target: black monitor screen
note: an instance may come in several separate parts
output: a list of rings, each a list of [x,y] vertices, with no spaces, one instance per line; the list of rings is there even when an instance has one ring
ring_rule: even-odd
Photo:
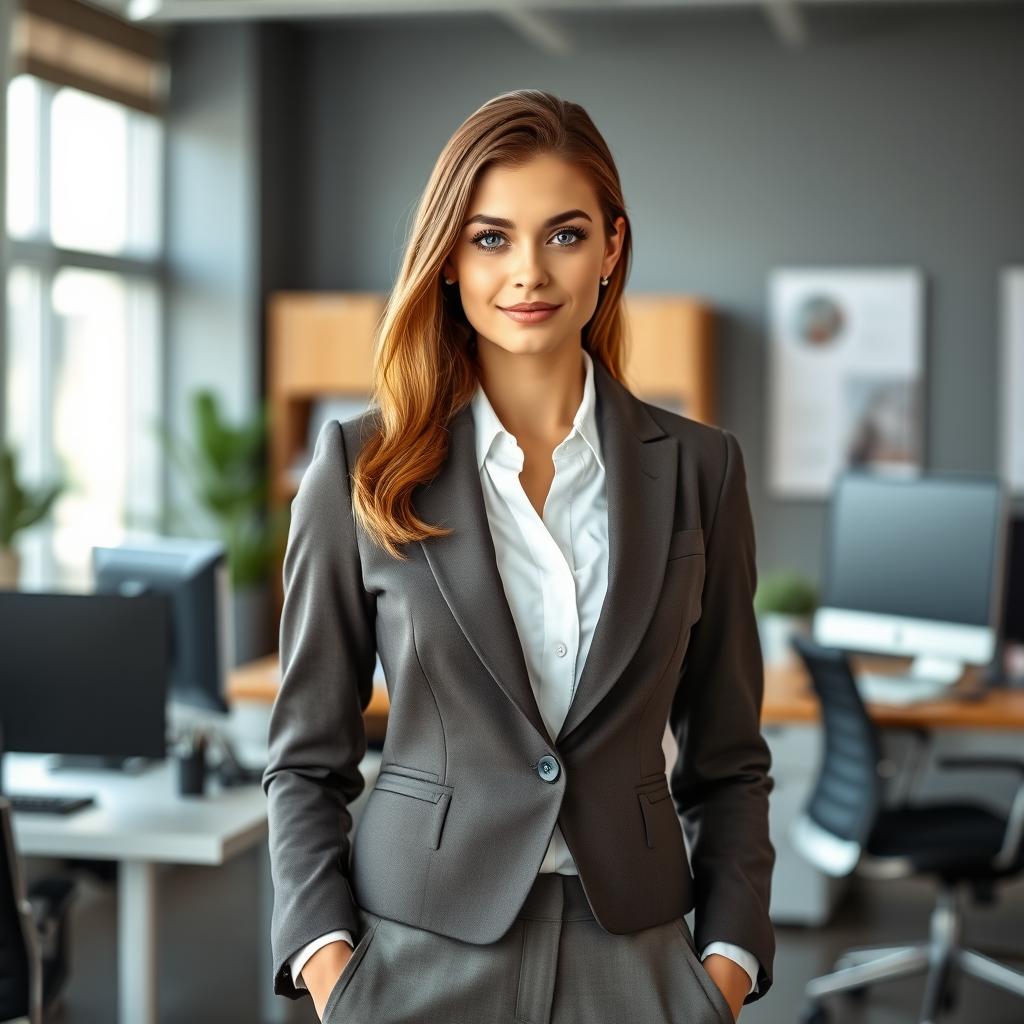
[[[1006,561],[1006,579],[1004,612],[1002,634],[1007,640],[1024,645],[1024,516],[1017,516],[1011,522],[1011,528],[1008,539],[1008,551]]]
[[[838,478],[830,512],[823,605],[834,608],[977,626],[993,625],[993,574],[998,571],[1002,493],[997,479],[964,475],[943,475],[903,478],[848,471]]]
[[[0,591],[0,742],[7,751],[124,757],[165,757],[168,615],[163,595],[136,596]]]

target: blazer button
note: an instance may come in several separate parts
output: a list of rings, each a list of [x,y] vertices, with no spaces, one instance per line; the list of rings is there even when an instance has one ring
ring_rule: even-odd
[[[560,765],[556,758],[550,755],[545,755],[539,761],[537,765],[537,772],[542,779],[547,782],[554,782],[558,777],[560,773]]]

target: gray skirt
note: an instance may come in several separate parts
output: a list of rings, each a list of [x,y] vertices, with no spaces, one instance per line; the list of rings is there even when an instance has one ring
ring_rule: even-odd
[[[540,873],[512,927],[493,944],[473,944],[401,923],[358,908],[360,930],[354,951],[326,1001],[323,1024],[619,1024],[628,1019],[650,1024],[735,1024],[726,999],[700,963],[687,922],[682,918],[628,934],[610,934],[596,922],[577,874]]]

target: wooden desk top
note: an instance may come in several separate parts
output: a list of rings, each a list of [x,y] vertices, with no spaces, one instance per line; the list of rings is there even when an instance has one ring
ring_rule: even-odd
[[[963,729],[1024,730],[1024,688],[981,691],[977,698],[969,700],[946,699],[901,706],[873,704],[869,708],[873,718],[882,727],[917,727],[929,729]],[[796,662],[787,665],[766,667],[762,722],[766,725],[811,723],[819,719],[818,705],[802,665]],[[280,682],[278,655],[273,654],[236,668],[229,677],[227,698],[272,703]],[[365,713],[370,738],[383,739],[389,705],[385,689],[377,688]],[[884,659],[853,656],[853,668],[898,671],[910,660]],[[957,692],[977,692],[977,670],[969,670],[957,688]]]
[[[978,669],[970,668],[953,692],[972,696],[968,699],[949,698],[906,705],[869,704],[871,718],[881,727],[903,727],[933,729],[1024,730],[1024,688],[978,689]],[[778,725],[816,722],[819,717],[818,701],[811,688],[808,674],[800,662],[790,664],[766,666],[762,724]],[[910,659],[873,658],[865,656],[851,656],[854,669],[897,672],[910,663]]]

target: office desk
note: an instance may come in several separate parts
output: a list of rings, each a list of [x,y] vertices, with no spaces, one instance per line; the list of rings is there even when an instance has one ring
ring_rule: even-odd
[[[169,758],[134,776],[112,771],[67,770],[49,771],[47,755],[5,754],[5,784],[10,791],[91,793],[98,803],[67,815],[14,813],[13,828],[18,851],[25,856],[106,859],[118,861],[118,1021],[122,1024],[156,1024],[158,1019],[157,984],[157,864],[220,865],[239,853],[259,843],[266,849],[267,815],[263,790],[257,783],[221,790],[212,781],[205,797],[183,797],[177,793],[176,763]],[[276,1005],[268,980],[264,1006],[272,1011]],[[261,978],[270,979],[273,967],[261,963]],[[264,894],[263,907],[269,906],[269,894]]]
[[[881,727],[936,729],[971,729],[1024,730],[1024,688],[979,690],[979,670],[971,668],[956,686],[955,693],[978,695],[969,700],[948,698],[906,705],[887,705],[872,703],[866,706],[871,718]],[[819,716],[818,703],[803,663],[794,662],[789,664],[766,666],[762,721],[765,726],[816,722]],[[882,659],[865,656],[850,656],[854,671],[860,670],[897,672],[910,663],[910,659]]]

